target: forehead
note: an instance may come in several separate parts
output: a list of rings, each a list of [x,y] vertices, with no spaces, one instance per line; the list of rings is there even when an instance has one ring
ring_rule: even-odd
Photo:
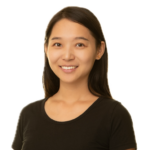
[[[59,21],[53,26],[50,38],[51,40],[54,37],[62,37],[62,40],[72,40],[76,37],[84,37],[90,41],[94,40],[93,39],[92,35],[90,34],[90,30],[84,26],[78,23],[71,21],[67,19],[62,19]]]

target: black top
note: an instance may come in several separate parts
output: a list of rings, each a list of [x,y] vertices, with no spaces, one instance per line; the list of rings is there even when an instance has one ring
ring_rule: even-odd
[[[76,118],[68,121],[62,122],[57,121],[52,119],[46,114],[44,106],[45,103],[48,98],[38,100],[28,104],[21,111],[19,117],[15,136],[11,147],[15,150],[123,150],[131,148],[137,149],[137,145],[134,132],[132,119],[127,109],[118,101],[113,99],[109,99],[101,96],[82,114]]]

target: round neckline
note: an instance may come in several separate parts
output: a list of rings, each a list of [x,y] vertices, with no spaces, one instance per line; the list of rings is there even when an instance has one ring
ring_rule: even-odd
[[[97,100],[92,103],[82,114],[75,118],[67,121],[58,121],[53,119],[48,116],[45,110],[44,105],[45,107],[45,102],[47,101],[49,97],[48,98],[44,98],[42,104],[42,114],[43,116],[48,122],[58,124],[66,124],[74,122],[80,119],[86,115],[88,113],[95,107],[93,106],[96,106],[98,102],[100,102],[103,98],[103,96],[100,96]]]

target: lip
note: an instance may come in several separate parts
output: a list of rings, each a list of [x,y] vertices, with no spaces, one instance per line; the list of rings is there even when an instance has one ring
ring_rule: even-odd
[[[70,67],[71,66],[76,67],[78,65],[60,65],[66,67]]]
[[[78,65],[76,68],[72,69],[64,69],[60,66],[58,67],[62,68],[60,69],[66,73],[70,73],[75,71],[78,67]]]

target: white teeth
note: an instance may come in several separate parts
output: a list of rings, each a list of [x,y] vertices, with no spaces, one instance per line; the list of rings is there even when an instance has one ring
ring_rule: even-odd
[[[64,69],[73,69],[77,67],[66,67],[60,66]]]

